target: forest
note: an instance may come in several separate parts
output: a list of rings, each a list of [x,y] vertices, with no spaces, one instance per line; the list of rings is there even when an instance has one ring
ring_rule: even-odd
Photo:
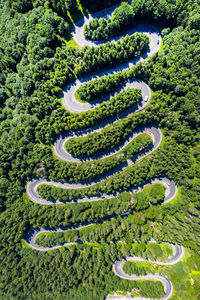
[[[27,182],[38,177],[64,182],[81,182],[93,180],[121,165],[152,145],[152,140],[147,134],[140,135],[117,155],[91,162],[72,163],[59,160],[53,153],[52,146],[59,134],[92,127],[125,112],[140,101],[141,93],[137,90],[125,90],[93,110],[77,114],[66,111],[62,104],[63,92],[67,85],[87,74],[117,66],[145,52],[149,44],[148,37],[137,33],[120,39],[116,44],[111,42],[95,47],[80,47],[73,41],[71,33],[74,23],[85,15],[118,4],[118,0],[99,1],[83,0],[1,0],[0,11],[0,173],[0,299],[43,299],[74,300],[103,299],[117,290],[140,292],[140,296],[158,298],[163,295],[163,285],[157,281],[132,281],[120,279],[111,271],[114,261],[130,255],[139,255],[143,257],[166,259],[172,251],[163,246],[163,242],[178,243],[186,249],[186,256],[178,265],[163,268],[129,263],[124,267],[128,273],[161,273],[167,275],[173,283],[175,295],[170,299],[198,299],[200,292],[200,155],[200,116],[199,78],[200,68],[200,4],[198,0],[133,0],[130,5],[122,4],[108,21],[94,20],[84,31],[90,40],[107,39],[131,26],[145,23],[154,25],[162,35],[162,48],[146,61],[138,64],[124,72],[103,77],[82,85],[77,94],[81,100],[90,102],[104,97],[129,80],[143,80],[151,89],[151,99],[144,112],[140,111],[121,119],[102,132],[71,140],[66,145],[67,150],[74,155],[91,155],[114,147],[128,137],[132,131],[146,125],[155,124],[161,129],[164,139],[157,150],[128,168],[89,188],[65,190],[44,184],[37,189],[46,200],[59,199],[64,203],[60,205],[40,205],[32,202],[26,192]],[[35,251],[28,246],[25,240],[30,230],[38,228],[55,228],[82,224],[95,221],[98,225],[90,230],[42,235],[38,237],[38,243],[45,245],[61,244],[67,241],[81,239],[89,242],[46,252]],[[129,190],[153,178],[166,175],[178,185],[178,195],[169,203],[163,204],[164,186],[153,185],[137,194],[129,194]],[[77,199],[104,193],[111,194],[119,193],[115,198],[92,202],[76,203]],[[111,218],[120,214],[125,210],[132,210],[128,216]],[[158,242],[154,247],[148,243],[151,237]],[[119,18],[125,11],[125,19]],[[123,239],[123,243],[112,242]]]
[[[83,101],[88,102],[103,98],[110,92],[116,91],[119,85],[123,83],[126,78],[125,79],[124,73],[120,72],[113,75],[115,76],[109,75],[101,77],[98,79],[92,80],[87,83],[82,84],[78,89],[77,92],[77,96]]]
[[[94,40],[104,40],[108,39],[133,25],[135,12],[134,11],[132,6],[128,5],[128,3],[124,2],[123,2],[121,6],[116,8],[113,13],[111,18],[107,19],[102,18],[98,19],[98,18],[93,19],[89,24],[90,25],[85,25],[84,29],[84,33],[87,38]]]

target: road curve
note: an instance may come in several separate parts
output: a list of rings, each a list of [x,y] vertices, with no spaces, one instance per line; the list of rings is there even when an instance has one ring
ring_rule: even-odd
[[[152,26],[146,24],[137,26],[125,33],[130,35],[135,32],[139,32],[148,36],[149,40],[149,48],[144,54],[137,58],[114,68],[96,73],[77,80],[67,86],[64,92],[63,103],[64,107],[69,111],[73,113],[78,113],[94,109],[100,105],[100,103],[114,96],[114,93],[103,99],[95,101],[91,103],[80,103],[75,96],[75,92],[82,84],[105,75],[112,74],[129,69],[138,63],[144,61],[158,51],[161,45],[161,37],[158,31]],[[60,159],[71,162],[80,162],[90,160],[101,159],[113,155],[119,151],[134,139],[139,134],[145,132],[151,136],[153,140],[153,148],[137,156],[135,160],[127,162],[128,166],[134,163],[156,149],[160,145],[162,138],[162,134],[159,128],[150,126],[134,132],[127,140],[109,153],[103,153],[93,157],[80,159],[72,156],[65,150],[65,145],[66,141],[73,137],[84,136],[91,132],[91,128],[80,132],[76,132],[72,135],[61,135],[55,142],[53,148],[54,152]],[[40,197],[37,192],[38,185],[46,184],[66,189],[78,189],[88,187],[108,178],[111,175],[102,177],[97,181],[83,184],[77,183],[62,183],[44,180],[44,179],[33,180],[27,184],[26,190],[28,195],[33,202],[43,205],[48,205],[61,204],[60,200],[48,201]],[[165,277],[155,274],[148,274],[145,276],[128,275],[124,273],[123,268],[124,261],[145,261],[138,257],[128,257],[123,261],[116,261],[113,266],[113,270],[118,277],[130,280],[157,280],[163,282],[165,294],[162,300],[167,299],[171,296],[173,289],[171,282]],[[83,34],[84,25],[88,24],[94,17],[100,17],[109,18],[116,6],[89,16],[80,20],[75,26],[72,34],[76,43],[81,46],[96,46],[106,42],[96,42],[87,40]],[[65,246],[75,245],[78,242],[72,242],[61,245],[56,245],[52,247],[41,247],[36,244],[38,234],[52,232],[63,232],[67,230],[79,230],[95,224],[96,223],[86,223],[82,225],[74,227],[50,229],[37,229],[30,231],[26,238],[28,245],[32,248],[39,251],[47,251]],[[146,104],[144,100],[147,95],[150,100],[151,93],[149,87],[142,81],[133,80],[124,84],[122,88],[124,89],[129,87],[141,89],[142,99],[140,103],[131,107],[127,111],[120,114],[120,118],[144,108]],[[171,201],[175,196],[177,192],[177,188],[174,182],[165,177],[161,178],[155,178],[150,180],[143,185],[137,187],[133,192],[137,193],[143,188],[148,185],[156,182],[164,184],[166,188],[165,194],[164,203]],[[174,255],[165,263],[154,261],[149,261],[162,265],[168,265],[177,263],[182,257],[184,252],[183,247],[174,244]],[[76,202],[96,201],[107,198],[112,198],[117,195],[108,195],[104,194],[100,197],[94,197],[78,199]],[[103,122],[97,127],[92,129],[93,132],[102,130],[106,126],[117,121],[118,118]],[[106,299],[127,299],[127,297],[108,295]],[[109,41],[115,42],[125,35],[125,34],[109,39]],[[148,299],[137,297],[133,299]]]
[[[40,197],[37,191],[38,187],[43,184],[51,185],[59,188],[68,189],[79,189],[89,187],[105,180],[112,176],[118,172],[118,167],[113,169],[109,174],[107,173],[98,178],[98,180],[91,181],[83,184],[81,183],[68,183],[55,182],[50,180],[40,179],[34,179],[28,183],[26,187],[26,191],[31,201],[44,205],[55,204],[62,204],[58,200],[52,201],[48,201]],[[152,152],[156,150],[159,146],[162,140],[162,133],[158,128],[154,127],[150,127],[147,129],[140,130],[136,132],[129,138],[129,143],[138,135],[142,133],[146,133],[152,137],[153,147],[143,153],[137,155],[134,160],[128,160],[126,165],[122,166],[120,170],[127,168],[127,165],[130,166]],[[77,202],[95,201],[101,199],[94,196],[94,197],[87,198],[77,200]],[[112,199],[113,195],[107,195],[103,194],[102,197],[103,198],[107,197]],[[175,185],[173,181],[170,185],[171,190]],[[164,180],[160,180],[164,185],[168,186]],[[126,147],[122,145],[121,148]],[[172,196],[174,193],[172,190]],[[128,143],[128,141],[125,142]]]
[[[123,266],[126,261],[145,262],[149,262],[167,266],[175,264],[179,262],[182,258],[184,254],[184,249],[182,246],[175,244],[176,245],[170,244],[173,248],[174,252],[173,256],[168,259],[168,262],[153,261],[149,259],[145,259],[136,256],[128,257],[121,261],[116,261],[113,265],[113,272],[119,277],[123,279],[132,280],[156,280],[161,281],[164,287],[164,296],[159,299],[164,300],[165,300],[171,297],[173,291],[173,287],[172,284],[168,278],[160,275],[158,274],[148,274],[144,276],[139,276],[134,274],[130,275],[126,274],[123,270]],[[127,297],[123,297],[118,295],[108,295],[105,300],[123,299],[127,299]],[[131,298],[130,296],[128,299],[146,299],[148,298],[138,297]]]
[[[118,271],[120,270],[118,270],[115,272],[113,267],[113,272],[114,270],[115,274],[121,278],[129,280],[154,280],[162,282],[162,283],[164,287],[164,295],[161,299],[160,297],[159,300],[164,300],[168,299],[172,296],[173,290],[173,286],[170,280],[166,277],[162,276],[158,274],[148,274],[144,276],[130,275],[130,276],[126,274],[122,271],[123,276],[119,276]],[[155,298],[137,297],[129,297],[118,295],[114,294],[116,295],[108,295],[106,298],[106,300],[125,300],[129,299],[138,300],[155,300]]]
[[[91,75],[88,75],[81,79],[76,80],[67,86],[63,93],[64,93],[64,98],[63,96],[62,102],[65,108],[69,111],[73,113],[78,113],[94,109],[100,105],[106,99],[97,100],[91,103],[82,103],[77,100],[75,96],[76,90],[84,83],[86,83],[94,79],[98,79],[102,76],[114,74],[123,71],[127,70],[134,66],[140,62],[145,61],[149,57],[156,53],[160,49],[161,43],[161,37],[159,33],[156,28],[150,25],[145,24],[137,26],[130,30],[127,30],[127,32],[110,40],[114,42],[118,40],[122,37],[127,34],[132,34],[135,32],[139,32],[146,35],[149,39],[149,46],[147,50],[143,55],[128,62],[115,67],[111,69],[107,70],[100,71]],[[74,28],[73,37],[77,44],[81,46],[86,46],[91,45],[95,47],[105,42],[98,42],[90,41],[82,37],[84,25],[88,23],[92,18],[91,14],[89,19],[82,19]],[[144,90],[146,88],[145,83],[141,82]],[[130,85],[130,87],[135,87],[134,85]],[[80,26],[81,22],[83,24]]]
[[[64,246],[68,246],[78,244],[75,242],[71,243],[66,243],[62,245],[57,245],[50,247],[42,247],[37,245],[36,242],[37,237],[42,233],[57,232],[64,232],[68,230],[79,230],[99,223],[87,223],[83,225],[74,226],[63,228],[47,228],[37,229],[30,231],[26,238],[28,245],[32,248],[39,251],[47,251],[59,248]],[[157,183],[163,184],[165,187],[165,194],[164,198],[163,203],[167,203],[172,200],[175,196],[177,192],[177,188],[174,182],[165,177],[161,178],[155,178],[150,180],[144,184],[136,188],[129,191],[133,193],[138,193],[144,188],[152,184]],[[39,194],[38,196],[37,192],[37,187],[41,184],[55,184],[54,182],[42,181],[41,179],[40,183],[33,181],[33,192],[30,197],[34,197],[35,201],[33,201],[38,203]],[[78,203],[82,202],[95,201],[111,198],[117,195],[108,195],[104,194],[102,198],[93,197],[89,198],[86,197],[82,199],[77,200]],[[57,204],[61,204],[61,202],[53,202],[44,200],[40,198],[40,204],[46,205]],[[177,247],[174,247],[174,257],[170,258],[170,262],[174,261],[179,256],[179,252],[177,251]],[[127,260],[134,260],[134,257],[128,257]],[[63,187],[62,183],[60,187],[64,188]],[[113,217],[109,218],[113,220]]]
[[[164,289],[164,296],[159,299],[164,300],[170,298],[173,292],[173,286],[170,280],[166,276],[162,276],[158,274],[148,274],[143,276],[139,276],[134,274],[130,275],[126,274],[123,270],[123,266],[126,261],[132,261],[149,262],[154,263],[165,266],[172,265],[178,263],[182,258],[184,254],[184,249],[182,246],[175,244],[169,244],[173,247],[174,253],[172,257],[169,257],[167,262],[153,261],[149,259],[145,259],[136,256],[128,257],[121,261],[116,261],[113,265],[113,272],[119,277],[123,279],[132,280],[156,280],[162,282]],[[61,245],[57,245],[50,247],[45,247],[37,245],[36,241],[38,237],[41,233],[60,232],[64,232],[68,230],[78,230],[83,229],[87,227],[95,225],[97,223],[88,223],[90,224],[73,227],[52,229],[36,229],[31,231],[26,238],[27,245],[33,249],[39,251],[44,252],[57,249],[64,246],[70,246],[78,244],[78,242],[68,242]],[[127,300],[127,297],[118,295],[108,295],[105,300],[123,299]],[[128,297],[128,299],[148,299],[150,300],[151,298],[136,297],[132,298],[133,297]]]
[[[54,153],[59,159],[64,160],[70,162],[77,162],[93,160],[108,157],[119,151],[118,149],[112,153],[104,155],[95,155],[89,158],[87,157],[79,159],[75,157],[68,153],[65,147],[66,142],[71,138],[82,137],[86,136],[90,133],[99,132],[104,129],[108,126],[116,122],[120,119],[138,111],[143,110],[150,100],[151,96],[151,92],[149,86],[142,81],[138,80],[132,80],[127,82],[120,87],[119,91],[129,88],[141,89],[141,95],[142,97],[140,102],[131,106],[130,108],[121,113],[116,117],[112,118],[92,128],[87,129],[79,131],[76,131],[72,133],[63,134],[58,137],[54,143],[53,148]],[[148,101],[144,101],[147,96]],[[105,101],[106,98],[103,98],[102,101]],[[126,143],[124,147],[128,144]],[[115,96],[115,94],[111,95]],[[109,98],[111,98],[110,94]]]
[[[64,189],[80,189],[88,187],[92,187],[90,186],[97,184],[97,181],[83,184],[79,183],[65,183],[55,182],[50,180],[40,179],[35,179],[27,183],[26,191],[31,201],[42,205],[56,205],[65,203],[55,199],[55,201],[48,201],[40,196],[37,191],[37,190],[39,186],[44,184]],[[137,193],[147,186],[154,183],[159,183],[164,185],[166,189],[165,192],[165,196],[163,202],[163,203],[167,203],[171,201],[176,195],[178,190],[176,185],[175,185],[174,181],[170,180],[166,177],[162,177],[164,178],[154,178],[144,183],[144,184],[129,190],[129,192]],[[118,196],[118,192],[117,194],[103,194],[100,196],[84,197],[75,201],[70,201],[70,203],[78,203],[98,201],[112,198]]]

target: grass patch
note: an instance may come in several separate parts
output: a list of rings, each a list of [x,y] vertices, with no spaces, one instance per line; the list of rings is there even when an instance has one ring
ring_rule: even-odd
[[[178,190],[176,195],[170,202],[166,203],[165,203],[162,205],[167,207],[170,206],[168,207],[175,205],[177,201],[180,201],[181,199],[181,188],[179,185]]]
[[[164,51],[164,47],[163,38],[161,38],[161,46],[158,52],[158,54],[160,54]]]
[[[66,47],[67,46],[76,48],[80,48],[82,47],[78,45],[73,39],[72,37],[71,39],[67,41],[65,40]]]
[[[127,292],[125,291],[117,291],[117,293],[116,291],[117,295],[126,296],[127,294]]]
[[[24,248],[33,250],[24,239],[21,239],[21,243],[23,250]]]

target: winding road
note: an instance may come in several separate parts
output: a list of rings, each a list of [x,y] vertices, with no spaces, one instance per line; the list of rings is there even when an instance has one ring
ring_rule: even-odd
[[[53,150],[55,155],[62,160],[70,162],[79,162],[84,161],[95,160],[108,157],[112,155],[121,150],[137,136],[134,131],[129,140],[125,142],[123,146],[120,145],[112,151],[110,153],[106,152],[99,155],[95,155],[91,157],[82,157],[81,159],[73,156],[66,151],[65,145],[68,140],[72,138],[80,137],[84,137],[88,135],[96,132],[100,132],[108,126],[115,123],[120,119],[126,117],[134,112],[138,111],[143,110],[150,100],[151,96],[151,92],[149,87],[143,81],[135,80],[127,82],[121,86],[118,92],[125,89],[130,88],[140,89],[142,98],[140,102],[136,104],[131,106],[130,108],[125,111],[121,113],[116,117],[103,122],[91,128],[79,131],[76,131],[72,133],[67,133],[59,136],[55,142],[53,146]],[[108,97],[100,100],[105,102],[105,99],[115,96],[115,94],[113,94]],[[148,135],[148,129],[140,132],[142,133],[146,132]],[[155,133],[149,131],[150,135]],[[148,101],[144,101],[147,96]],[[83,103],[77,102],[82,105]],[[161,136],[161,131],[160,134]]]
[[[64,189],[80,189],[84,188],[89,187],[96,184],[96,182],[93,182],[89,184],[73,183],[61,183],[43,179],[39,179],[37,180],[33,180],[27,184],[27,188],[26,190],[29,197],[33,202],[43,205],[54,205],[61,204],[65,203],[58,200],[52,201],[48,201],[40,197],[40,196],[37,191],[37,190],[39,186],[44,184]],[[167,203],[169,202],[176,196],[177,192],[177,187],[174,182],[175,181],[170,180],[166,177],[162,177],[164,178],[155,178],[148,181],[144,184],[135,188],[131,189],[129,192],[137,193],[147,186],[154,183],[159,183],[164,185],[166,189],[165,196],[163,203]],[[100,196],[84,197],[75,201],[70,201],[70,203],[74,203],[89,202],[102,200],[107,199],[111,199],[117,196],[118,196],[118,192],[117,194],[103,194]]]
[[[81,85],[90,81],[96,79],[100,78],[102,76],[114,74],[120,72],[125,71],[136,65],[137,63],[145,61],[149,57],[151,56],[159,50],[161,45],[161,37],[159,33],[156,28],[150,25],[144,25],[146,24],[137,26],[132,29],[127,31],[126,34],[131,34],[138,32],[146,35],[149,39],[149,47],[145,53],[139,57],[132,60],[126,63],[120,65],[108,70],[104,70],[94,74],[88,75],[81,79],[78,79],[69,85],[67,87],[64,92],[63,103],[64,107],[69,111],[74,113],[78,113],[94,109],[100,105],[106,99],[97,100],[91,103],[82,103],[77,100],[75,96],[75,92]],[[83,29],[86,23],[87,25],[93,16],[88,17],[90,18],[84,18],[84,23],[81,19],[75,26],[73,32],[73,37],[77,44],[81,46],[97,46],[101,43],[102,44],[104,42],[98,42],[90,41],[85,38],[83,34]],[[140,86],[138,87],[137,81],[130,84],[127,83],[126,87],[134,88],[142,88],[143,95],[149,96],[149,89],[144,82],[140,82]],[[111,42],[115,42],[125,35],[123,34],[114,38],[110,39]],[[113,11],[113,8],[108,11],[107,9],[104,17],[109,17],[111,12]],[[97,16],[98,13],[93,15]]]
[[[136,104],[115,118],[103,122],[97,126],[89,129],[63,134],[58,137],[53,146],[54,153],[58,158],[71,163],[78,163],[106,158],[116,154],[129,144],[137,136],[143,133],[150,135],[152,139],[153,145],[151,149],[147,149],[144,153],[139,154],[132,160],[128,160],[126,164],[120,170],[126,168],[158,148],[162,140],[162,134],[161,130],[152,124],[135,131],[124,141],[109,152],[103,153],[89,157],[75,157],[66,151],[65,145],[68,140],[75,137],[83,137],[90,133],[98,132],[122,118],[139,110],[143,110],[150,100],[151,94],[150,88],[142,81],[138,80],[130,80],[123,84],[117,91],[118,92],[124,89],[131,88],[136,88],[141,90],[142,99],[139,104]],[[148,36],[149,40],[149,48],[144,54],[137,58],[114,68],[89,75],[75,81],[68,85],[64,92],[63,103],[64,107],[70,112],[75,113],[79,113],[95,109],[103,102],[116,95],[116,93],[112,93],[103,99],[95,101],[91,103],[80,103],[75,96],[75,92],[82,84],[106,75],[114,74],[118,72],[124,71],[147,59],[159,50],[161,45],[161,37],[158,31],[152,26],[144,24],[134,27],[121,35],[108,40],[114,43],[126,34],[130,35],[136,32],[142,33]],[[48,201],[40,197],[37,190],[40,185],[45,184],[65,189],[80,189],[91,186],[105,180],[119,171],[117,168],[94,181],[83,183],[64,183],[47,180],[41,178],[30,181],[26,187],[26,191],[32,202],[43,205],[52,205],[63,204],[63,202],[55,199],[55,201]],[[116,261],[113,266],[114,273],[121,278],[132,280],[157,280],[163,282],[165,295],[162,299],[168,299],[171,295],[174,288],[168,278],[157,274],[148,274],[144,276],[128,275],[124,273],[123,268],[124,261],[147,261],[138,257],[128,257],[122,261]],[[84,26],[90,22],[95,17],[100,17],[109,18],[114,10],[115,6],[84,18],[77,22],[73,30],[73,38],[78,45],[82,47],[87,46],[97,46],[108,41],[96,42],[85,39],[83,33]],[[51,228],[35,229],[30,231],[26,238],[26,241],[30,247],[38,251],[47,251],[65,246],[75,245],[77,242],[67,243],[50,247],[42,247],[36,244],[37,237],[42,233],[57,232],[63,232],[67,230],[79,230],[96,224],[94,223],[86,223],[76,227],[49,229]],[[165,196],[163,203],[167,203],[173,199],[177,192],[177,188],[174,182],[166,177],[154,178],[130,191],[136,193],[148,185],[154,183],[161,183],[166,187]],[[174,255],[165,263],[154,261],[148,261],[162,265],[169,265],[177,263],[182,257],[184,253],[183,247],[178,245],[173,245],[174,249]],[[104,194],[99,197],[94,196],[89,198],[85,197],[76,201],[77,202],[99,201],[99,200],[112,198],[117,195]],[[115,295],[108,295],[106,299],[128,299],[126,297]],[[145,299],[137,297],[133,299]]]
[[[162,282],[164,287],[164,296],[159,299],[163,300],[167,299],[171,297],[173,291],[173,287],[172,284],[168,278],[160,275],[158,274],[149,274],[142,276],[138,276],[134,274],[132,275],[128,275],[123,271],[123,267],[124,263],[128,261],[137,262],[148,262],[164,266],[171,265],[178,263],[183,257],[184,253],[184,249],[182,246],[175,244],[170,244],[173,248],[174,252],[172,257],[168,258],[168,262],[153,261],[149,259],[144,259],[140,257],[135,256],[129,257],[121,261],[116,261],[113,265],[113,272],[119,277],[123,279],[132,280],[157,280]],[[118,295],[108,295],[106,299],[108,300],[121,299],[127,299],[127,297],[123,297]],[[130,296],[128,299],[146,299],[148,298],[138,297],[131,298]]]
[[[38,236],[42,233],[64,232],[70,230],[79,230],[91,226],[98,224],[99,223],[92,222],[94,223],[87,223],[83,225],[74,226],[63,228],[48,228],[36,229],[31,231],[26,238],[26,240],[29,246],[34,249],[40,251],[47,251],[59,248],[64,246],[68,246],[77,244],[77,242],[67,243],[61,245],[57,245],[50,247],[46,247],[38,246],[36,242]],[[136,193],[138,193],[143,189],[148,186],[155,183],[159,183],[164,185],[165,187],[165,194],[164,198],[163,203],[167,203],[171,201],[175,196],[177,192],[177,188],[174,182],[169,180],[168,178],[164,177],[164,178],[157,179],[159,178],[152,179],[146,183],[140,186],[135,189],[133,189],[129,192]],[[113,195],[104,195],[104,197],[100,198],[93,199],[85,197],[86,198],[80,199],[76,202],[81,202],[96,201],[104,199],[112,198],[115,196]],[[49,201],[44,200],[46,199],[42,199],[41,202],[46,201],[45,203],[39,203],[45,205],[56,204],[61,204],[61,202],[52,203]],[[51,182],[46,182],[41,180],[41,184],[49,184],[51,185],[55,183]],[[117,216],[109,218],[111,219],[105,218],[105,220],[110,220],[114,218],[121,216],[119,215]],[[35,195],[31,195],[33,196],[38,197],[37,193],[35,191]],[[36,184],[35,188],[35,190],[37,186]],[[130,257],[126,259],[131,259]],[[35,181],[36,183],[37,185],[37,181]],[[59,186],[62,187],[63,189],[63,186]]]

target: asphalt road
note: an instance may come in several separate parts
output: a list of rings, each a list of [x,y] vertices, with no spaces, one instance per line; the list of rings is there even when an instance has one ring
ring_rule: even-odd
[[[65,149],[65,145],[66,141],[74,137],[82,137],[88,134],[96,131],[100,131],[107,126],[128,115],[139,110],[143,109],[148,102],[143,101],[147,95],[150,100],[151,93],[149,88],[143,81],[133,80],[121,86],[120,90],[125,89],[128,87],[141,89],[142,95],[141,103],[133,106],[125,112],[121,113],[118,117],[102,123],[95,127],[79,132],[75,132],[71,135],[64,134],[58,137],[54,144],[53,148],[54,152],[60,159],[71,162],[78,162],[101,159],[114,155],[126,146],[138,135],[144,132],[148,134],[152,137],[153,147],[141,154],[136,156],[134,160],[127,161],[127,164],[120,169],[121,170],[141,159],[153,151],[155,151],[162,141],[162,134],[159,128],[151,125],[134,132],[129,138],[117,147],[109,152],[103,153],[92,157],[78,158],[71,156]],[[120,71],[125,71],[140,62],[144,61],[158,51],[161,45],[161,37],[158,31],[152,26],[144,24],[135,27],[124,34],[111,39],[109,41],[115,42],[125,35],[130,35],[135,32],[139,32],[148,36],[150,42],[148,50],[140,57],[123,64],[112,69],[101,71],[77,80],[67,86],[64,92],[63,103],[64,107],[69,111],[74,113],[78,113],[94,109],[99,106],[102,102],[109,99],[115,95],[115,92],[103,99],[90,103],[80,103],[75,96],[75,91],[84,83],[102,76],[114,74]],[[42,205],[46,205],[61,204],[60,200],[48,201],[40,197],[37,192],[38,185],[46,184],[66,189],[79,189],[93,185],[114,175],[119,170],[117,168],[95,181],[83,184],[79,183],[64,183],[49,181],[42,179],[35,179],[28,183],[26,189],[28,195],[32,201]],[[148,274],[144,276],[128,275],[124,273],[123,268],[124,261],[144,261],[142,258],[133,256],[129,257],[122,261],[116,261],[113,266],[113,270],[118,277],[130,280],[157,280],[162,282],[164,286],[165,295],[162,299],[167,299],[171,296],[173,289],[171,282],[165,277],[155,274]],[[109,18],[116,6],[96,13],[78,21],[73,30],[73,37],[77,44],[81,46],[97,46],[107,41],[98,42],[90,41],[85,38],[83,34],[84,25],[89,23],[95,17],[102,17]],[[29,232],[26,239],[29,246],[38,251],[46,251],[65,246],[73,245],[77,243],[68,243],[51,247],[41,247],[36,244],[36,240],[39,234],[47,232],[63,232],[67,230],[75,230],[94,225],[96,223],[88,223],[76,227],[60,228],[50,228],[36,229]],[[147,185],[157,182],[161,183],[166,187],[164,203],[171,201],[175,196],[177,192],[177,188],[174,182],[165,177],[161,178],[154,178],[142,185],[134,188],[132,192],[138,192]],[[177,263],[182,258],[184,251],[183,247],[174,244],[174,255],[165,263],[156,261],[152,263],[169,265]],[[117,195],[108,195],[104,194],[100,197],[94,197],[78,199],[77,202],[95,201],[112,198]],[[113,295],[108,295],[106,299],[127,299],[127,297]],[[145,299],[137,297],[133,299]]]
[[[143,110],[150,100],[151,96],[151,92],[149,87],[143,81],[137,80],[133,80],[126,83],[120,87],[120,91],[125,89],[130,88],[140,89],[141,91],[142,98],[140,102],[134,105],[114,118],[111,118],[91,128],[79,131],[71,132],[66,133],[59,136],[54,143],[53,148],[54,153],[59,159],[64,160],[70,162],[78,162],[103,158],[108,157],[119,151],[119,150],[115,149],[113,153],[109,154],[108,152],[103,155],[96,155],[93,157],[87,158],[89,157],[81,158],[74,157],[66,151],[65,146],[66,143],[69,139],[79,137],[83,137],[88,135],[88,133],[100,132],[101,130],[125,117],[134,113],[138,111]],[[115,93],[114,93],[108,97],[100,100],[105,102],[105,99],[115,96]],[[148,97],[148,101],[144,101],[146,97]],[[126,143],[124,147],[128,144]]]
[[[71,183],[65,182],[67,183],[56,182],[40,178],[41,179],[34,179],[27,184],[26,190],[29,197],[33,202],[44,205],[57,204],[63,203],[55,199],[55,201],[48,201],[40,197],[37,190],[40,185],[45,184],[53,186],[64,189],[79,189],[86,188],[108,179],[110,177],[119,172],[119,167],[117,167],[95,180],[89,182],[83,183]],[[153,145],[150,149],[138,155],[132,160],[128,160],[126,164],[121,167],[120,166],[120,170],[125,169],[133,164],[137,161],[142,159],[142,158],[156,150],[159,146],[162,140],[162,133],[158,128],[154,127],[150,127],[138,131],[131,136],[124,144],[130,143],[136,136],[144,132],[148,134],[152,137]],[[167,193],[165,198],[165,202],[171,201],[175,196],[177,192],[177,188],[174,182],[164,177],[165,178],[151,180],[152,183],[156,181],[162,184],[166,187],[166,191]],[[107,198],[112,198],[117,195],[111,195],[104,194],[100,197],[95,196],[91,197],[85,197],[76,201],[77,202],[84,202],[95,201]],[[136,192],[142,188],[140,186],[134,190]],[[122,145],[122,148],[126,146]],[[120,148],[118,151],[122,149]]]
[[[156,28],[150,25],[143,24],[135,27],[122,35],[116,37],[110,40],[110,41],[114,42],[118,40],[127,34],[132,34],[135,32],[139,32],[144,34],[148,36],[150,42],[149,47],[145,53],[139,57],[132,60],[126,63],[120,65],[108,70],[104,70],[87,76],[81,79],[78,79],[72,83],[68,85],[64,91],[63,104],[65,108],[69,111],[74,113],[78,113],[94,109],[99,106],[103,99],[96,101],[92,103],[81,103],[77,100],[75,96],[75,92],[82,84],[101,77],[102,76],[114,74],[129,69],[139,63],[144,61],[155,53],[160,49],[161,43],[161,37],[159,33]],[[83,35],[83,28],[85,24],[87,24],[92,17],[80,20],[74,28],[73,37],[77,44],[81,46],[93,46],[95,47],[104,42],[96,42],[87,40]],[[142,85],[144,90],[146,87],[145,83],[141,81],[141,87]],[[108,16],[108,14],[105,15]],[[79,25],[82,24],[82,26]],[[134,85],[131,86],[134,87]]]
[[[45,180],[46,179],[37,179],[39,180],[33,179],[35,180],[30,181],[27,185],[26,191],[28,195],[32,202],[43,205],[53,205],[62,204],[64,203],[60,201],[55,199],[55,201],[48,201],[45,199],[40,197],[40,196],[37,191],[38,187],[43,184],[53,186],[64,189],[80,189],[84,188],[89,187],[98,183],[97,181],[87,183],[83,184],[79,183],[63,183]],[[174,182],[175,181],[170,180],[166,177],[162,177],[164,178],[155,178],[146,182],[142,185],[135,187],[128,192],[132,192],[137,193],[140,191],[145,187],[150,184],[157,183],[163,184],[166,188],[165,197],[163,201],[163,203],[167,203],[169,202],[176,196],[177,192],[177,187]],[[72,201],[69,203],[74,203],[89,202],[98,201],[106,199],[110,199],[117,196],[118,194],[119,193],[115,194],[102,194],[101,196],[97,196],[85,197],[76,200],[76,202]]]
[[[182,246],[175,244],[169,244],[173,247],[174,251],[174,252],[173,256],[169,258],[167,262],[153,261],[148,259],[144,259],[140,257],[134,256],[130,257],[126,257],[123,261],[116,261],[113,265],[113,272],[119,277],[123,279],[132,280],[157,280],[162,282],[164,287],[164,296],[160,299],[165,300],[170,298],[173,292],[173,288],[172,284],[168,278],[163,276],[161,276],[158,274],[149,274],[142,276],[138,276],[134,274],[130,275],[126,274],[123,270],[123,266],[126,261],[145,262],[149,262],[161,265],[165,265],[166,266],[175,264],[179,262],[183,257],[184,253],[184,249]],[[121,299],[127,299],[127,297],[123,298],[120,297],[122,296],[112,295],[108,295],[106,299],[108,300]],[[132,298],[129,299],[148,299],[146,298],[139,297],[136,297]]]
[[[130,257],[126,257],[123,261],[116,261],[113,265],[113,272],[119,277],[123,279],[132,280],[154,280],[161,281],[164,287],[164,295],[160,300],[165,300],[170,298],[173,292],[173,287],[171,282],[166,276],[162,276],[158,274],[147,274],[143,276],[138,276],[134,274],[130,275],[126,274],[123,270],[123,266],[126,261],[145,262],[150,262],[155,264],[164,265],[166,266],[175,264],[179,262],[183,258],[184,252],[184,248],[176,244],[170,244],[173,248],[174,252],[172,257],[169,257],[167,262],[153,261],[149,259],[144,259],[140,257],[134,256]],[[60,247],[67,246],[76,245],[78,242],[71,242],[65,243],[61,245],[57,245],[50,247],[46,247],[38,246],[36,242],[37,238],[41,233],[60,232],[64,232],[68,230],[79,230],[91,226],[95,225],[97,223],[90,223],[90,224],[73,227],[52,229],[37,229],[30,232],[26,239],[27,242],[30,247],[35,250],[44,252],[47,251],[60,248]],[[108,295],[105,300],[124,299],[128,298],[124,296],[120,296],[115,294],[116,295]],[[148,299],[141,297],[134,297],[134,299]],[[133,299],[132,297],[128,299]]]

